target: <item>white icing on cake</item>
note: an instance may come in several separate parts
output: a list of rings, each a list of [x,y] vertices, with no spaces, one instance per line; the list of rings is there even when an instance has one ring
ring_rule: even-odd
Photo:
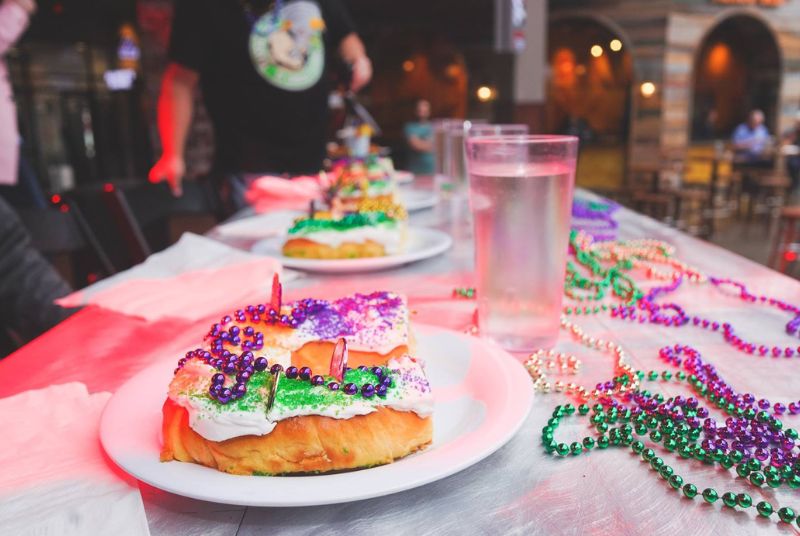
[[[268,420],[264,411],[238,411],[234,403],[220,412],[220,405],[208,396],[212,376],[219,371],[198,359],[190,359],[179,371],[170,383],[169,398],[186,409],[189,415],[189,426],[203,437],[213,441],[220,441],[244,435],[263,435],[272,431],[276,423]],[[263,352],[270,365],[279,363],[285,367],[291,364],[291,355],[287,350],[271,349]]]
[[[221,441],[245,435],[267,435],[282,420],[293,417],[317,415],[339,419],[346,419],[375,412],[378,407],[386,407],[401,411],[411,411],[422,417],[430,416],[433,411],[433,396],[421,362],[406,355],[388,362],[394,384],[388,389],[385,399],[376,395],[371,398],[364,398],[360,394],[346,395],[342,392],[332,392],[324,385],[309,388],[329,400],[328,404],[297,404],[290,408],[277,402],[267,414],[266,407],[269,396],[265,389],[249,394],[249,402],[245,405],[234,402],[224,406],[209,398],[208,391],[212,377],[217,371],[197,358],[189,360],[178,372],[170,385],[169,398],[188,411],[190,427],[204,438],[213,441]],[[270,365],[285,359],[288,366],[288,352],[271,353]],[[285,378],[280,382],[305,381]]]
[[[304,238],[325,245],[336,248],[346,243],[364,244],[367,240],[383,245],[387,255],[393,255],[402,252],[405,244],[406,236],[405,226],[397,222],[386,222],[375,225],[357,227],[344,230],[331,230],[300,231],[292,234],[289,238]]]

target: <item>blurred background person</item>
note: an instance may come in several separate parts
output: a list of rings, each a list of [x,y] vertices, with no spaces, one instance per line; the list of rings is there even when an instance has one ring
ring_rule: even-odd
[[[338,0],[271,2],[257,1],[177,0],[168,53],[169,63],[164,74],[158,105],[158,127],[164,152],[149,174],[152,182],[167,180],[174,195],[181,195],[181,182],[185,173],[184,149],[192,111],[192,95],[198,81],[214,127],[216,143],[212,175],[228,213],[244,207],[244,193],[250,180],[259,174],[290,175],[315,174],[322,168],[329,116],[328,103],[332,57],[327,52],[335,50],[350,72],[350,89],[356,91],[368,83],[372,75],[372,67],[349,14]]]
[[[430,102],[425,99],[419,99],[416,103],[415,112],[416,120],[408,123],[404,127],[404,133],[409,149],[407,163],[408,170],[417,175],[432,175],[434,171],[433,138],[433,131],[430,119]]]
[[[737,126],[732,135],[732,141],[735,154],[738,163],[749,165],[771,165],[771,163],[768,152],[770,148],[770,134],[764,123],[765,119],[764,112],[758,109],[754,109],[749,113],[747,121]]]
[[[18,130],[17,112],[6,62],[5,55],[21,36],[28,26],[30,17],[36,10],[36,3],[32,0],[4,0],[0,6],[0,191],[5,198],[17,205],[34,205],[44,206],[44,197],[38,184],[30,171],[29,166],[23,165],[20,171],[20,138]]]

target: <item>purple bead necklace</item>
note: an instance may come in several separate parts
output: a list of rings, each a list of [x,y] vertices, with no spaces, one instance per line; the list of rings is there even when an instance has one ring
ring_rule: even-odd
[[[602,203],[598,202],[586,201],[576,199],[573,201],[572,212],[572,229],[582,231],[593,238],[596,241],[605,241],[616,240],[617,235],[618,223],[613,216],[615,212],[619,209],[619,205],[613,202]]]
[[[255,357],[252,352],[246,351],[239,355],[230,353],[224,358],[217,358],[201,348],[187,353],[179,362],[175,374],[191,359],[198,359],[217,370],[212,377],[208,393],[211,398],[224,405],[241,398],[247,393],[247,385],[254,373],[267,370],[276,376],[283,373],[287,379],[306,381],[315,386],[325,385],[326,380],[324,376],[313,373],[311,368],[290,366],[285,369],[280,363],[270,365],[265,357]],[[360,386],[355,384],[331,381],[326,384],[329,391],[341,391],[348,395],[355,395],[359,393],[366,399],[374,396],[385,397],[388,389],[394,384],[388,368],[376,366],[371,368],[362,365],[357,368],[363,372],[371,372],[376,378],[374,383],[366,383]],[[230,385],[224,385],[231,379]]]
[[[648,322],[669,327],[680,327],[688,324],[714,332],[722,331],[724,341],[745,353],[763,356],[770,354],[774,357],[783,356],[789,358],[800,354],[800,346],[770,346],[749,342],[738,335],[730,323],[717,321],[696,315],[690,316],[682,307],[675,303],[656,304],[655,300],[659,295],[673,293],[682,283],[682,277],[678,277],[670,284],[652,289],[634,306],[618,306],[610,309],[611,317],[642,323]],[[787,334],[795,336],[800,328],[800,308],[779,299],[766,296],[751,294],[743,284],[727,278],[709,277],[709,281],[718,288],[732,287],[738,291],[738,296],[746,303],[759,303],[771,306],[793,315],[784,328]]]

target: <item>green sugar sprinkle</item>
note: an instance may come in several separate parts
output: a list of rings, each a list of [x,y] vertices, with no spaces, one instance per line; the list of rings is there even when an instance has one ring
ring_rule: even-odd
[[[273,408],[283,412],[299,409],[321,410],[325,408],[334,407],[344,408],[352,404],[358,399],[362,398],[361,394],[349,395],[344,393],[343,388],[346,383],[353,383],[359,386],[370,383],[377,387],[377,377],[370,371],[352,369],[347,371],[339,391],[331,391],[326,385],[335,379],[330,376],[325,376],[325,385],[315,386],[306,380],[286,378],[282,375]],[[268,397],[271,390],[274,377],[268,370],[254,373],[247,385],[247,393],[240,399],[223,404],[212,398],[207,392],[199,393],[181,393],[203,401],[218,412],[229,411],[252,412],[265,410]],[[390,392],[397,387],[397,378],[392,385],[386,391]],[[383,400],[376,395],[372,400]],[[388,373],[388,369],[384,367],[384,374]]]
[[[359,386],[369,383],[376,384],[376,376],[369,371],[354,369],[346,372],[341,388],[337,391],[332,391],[325,386],[313,386],[310,382],[302,380],[295,380],[282,377],[276,397],[274,408],[280,411],[289,411],[301,408],[315,410],[331,407],[338,407],[343,408],[353,404],[356,400],[361,398],[361,394],[351,395],[344,394],[343,386],[348,383],[354,383]],[[331,377],[325,376],[325,384],[335,380]]]
[[[378,179],[376,180],[370,180],[366,191],[373,193],[381,192],[385,190],[388,190],[391,185],[387,180]],[[361,193],[362,189],[362,185],[359,183],[348,183],[341,186],[337,192],[341,195],[347,195]]]
[[[304,218],[297,219],[289,230],[289,234],[296,234],[302,232],[313,232],[330,230],[337,231],[344,231],[360,227],[369,226],[373,226],[384,223],[392,223],[396,221],[384,212],[358,212],[347,214],[339,220],[328,219]]]

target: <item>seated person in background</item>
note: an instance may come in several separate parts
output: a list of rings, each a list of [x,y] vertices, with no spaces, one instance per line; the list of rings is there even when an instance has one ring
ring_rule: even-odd
[[[786,152],[786,168],[791,180],[791,188],[793,192],[800,183],[800,111],[795,115],[795,121],[793,126],[782,135],[782,144],[784,147],[789,146],[795,151]]]
[[[419,99],[416,104],[416,121],[407,123],[403,129],[409,148],[407,169],[416,175],[432,175],[434,171],[433,142],[433,130],[430,121],[430,102],[424,99]]]
[[[25,343],[49,329],[71,314],[74,310],[63,309],[55,304],[54,300],[70,293],[71,289],[50,264],[32,247],[30,238],[14,210],[0,197],[0,331],[11,331],[18,342]],[[5,353],[0,347],[0,358]]]
[[[747,121],[737,126],[733,134],[732,139],[733,146],[737,163],[748,165],[769,165],[771,162],[768,153],[770,142],[770,135],[768,130],[764,124],[765,119],[764,114],[760,109],[754,109],[749,113]]]

